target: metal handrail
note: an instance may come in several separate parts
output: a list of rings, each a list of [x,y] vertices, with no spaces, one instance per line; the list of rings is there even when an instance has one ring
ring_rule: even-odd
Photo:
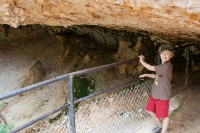
[[[28,122],[25,124],[11,131],[10,133],[15,133],[21,131],[23,129],[24,129],[29,126],[34,124],[35,123],[36,123],[46,118],[51,115],[52,115],[57,112],[61,110],[66,108],[67,107],[71,105],[68,103],[66,104],[65,104],[56,109],[41,116],[29,122]]]

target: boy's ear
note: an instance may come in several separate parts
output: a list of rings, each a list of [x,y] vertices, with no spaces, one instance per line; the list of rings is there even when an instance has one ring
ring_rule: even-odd
[[[172,51],[171,53],[171,57],[174,57],[174,53]]]

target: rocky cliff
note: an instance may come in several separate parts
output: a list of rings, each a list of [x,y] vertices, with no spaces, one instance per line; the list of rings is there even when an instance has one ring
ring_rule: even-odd
[[[0,24],[7,24],[11,26],[16,28],[21,25],[33,24],[37,24],[55,26],[62,26],[66,27],[74,25],[96,25],[100,26],[124,29],[135,31],[141,30],[156,34],[161,34],[167,36],[186,39],[191,39],[200,40],[200,2],[197,0],[1,0],[0,5]]]

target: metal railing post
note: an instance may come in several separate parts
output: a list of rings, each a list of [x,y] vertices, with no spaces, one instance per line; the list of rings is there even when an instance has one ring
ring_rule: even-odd
[[[190,57],[190,47],[187,47],[186,50],[187,54],[186,52],[186,66],[185,79],[185,83],[184,87],[185,89],[188,85],[189,73]]]
[[[75,110],[74,106],[75,108],[74,103],[74,93],[73,80],[73,76],[75,75],[71,75],[69,78],[68,85],[68,96],[69,100],[68,100],[70,104],[68,114],[68,127],[69,133],[76,133],[75,124]]]

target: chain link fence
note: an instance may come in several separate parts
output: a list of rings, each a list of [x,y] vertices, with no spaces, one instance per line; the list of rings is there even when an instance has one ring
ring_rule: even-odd
[[[151,90],[152,80],[145,80],[144,82],[137,85],[130,86],[118,89],[107,94],[101,94],[105,96],[101,98],[92,102],[81,102],[78,107],[75,114],[76,132],[79,133],[134,133],[138,130],[145,126],[150,117],[148,115],[145,111],[145,107],[147,103]],[[66,114],[58,120],[50,124],[46,120],[40,121],[40,122],[25,130],[26,133],[32,132],[45,133],[68,133],[67,122],[68,124],[68,118]]]
[[[149,117],[145,111],[145,106],[149,97],[149,95],[151,88],[152,80],[148,80],[143,83],[133,87],[133,86],[129,88],[129,87],[124,89],[119,92],[118,93],[114,92],[108,96],[103,99],[101,99],[98,101],[93,102],[84,106],[79,107],[79,108],[76,113],[76,125],[77,133],[132,133],[142,126],[145,121]]]

